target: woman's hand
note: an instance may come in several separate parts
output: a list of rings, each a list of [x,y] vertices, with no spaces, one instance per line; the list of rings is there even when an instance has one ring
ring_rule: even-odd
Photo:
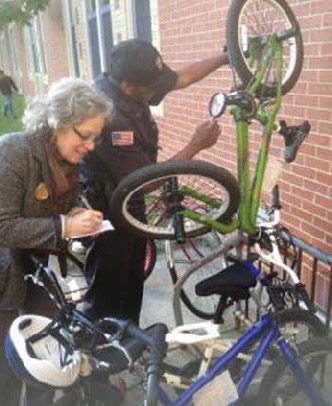
[[[103,214],[99,211],[88,209],[82,209],[79,211],[73,212],[72,214],[70,213],[66,216],[65,233],[65,238],[79,237],[88,234],[96,232],[99,228],[103,220]]]

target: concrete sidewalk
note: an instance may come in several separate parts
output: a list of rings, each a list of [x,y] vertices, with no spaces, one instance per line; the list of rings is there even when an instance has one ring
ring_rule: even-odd
[[[170,330],[176,326],[172,303],[173,295],[173,286],[169,272],[166,263],[164,242],[158,242],[158,258],[154,270],[145,285],[143,303],[140,324],[142,328],[147,327],[154,323],[161,322],[166,324]],[[125,406],[134,406],[143,404],[143,400],[142,387],[138,384],[125,372],[125,381],[132,385],[126,396]],[[176,366],[183,366],[188,360],[193,359],[193,355],[184,348],[173,352],[169,355],[167,361]],[[184,324],[202,322],[202,320],[194,315],[182,304],[181,308],[184,320]],[[230,326],[233,326],[232,317],[232,311],[230,308],[226,313],[225,328],[226,334],[224,338],[234,337],[234,332],[229,333]],[[205,270],[203,274],[214,273],[221,269],[220,257],[207,266],[209,271]],[[180,274],[191,265],[183,261],[177,265]],[[204,307],[204,302],[208,298],[196,298],[202,302],[200,304]],[[188,291],[194,293],[193,286]],[[215,306],[217,305],[216,297],[214,300]],[[213,303],[209,303],[210,311]],[[175,259],[178,253],[174,252]],[[169,394],[173,394],[172,388]],[[193,281],[195,281],[195,277],[192,277]]]

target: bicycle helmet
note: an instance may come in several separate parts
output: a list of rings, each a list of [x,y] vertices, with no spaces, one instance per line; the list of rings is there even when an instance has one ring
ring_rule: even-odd
[[[5,346],[5,351],[8,362],[15,374],[28,384],[45,388],[45,386],[55,388],[62,388],[67,387],[73,384],[79,376],[80,364],[80,357],[79,352],[74,350],[61,330],[53,328],[48,331],[46,327],[52,323],[52,319],[36,315],[23,315],[14,320],[7,334]]]

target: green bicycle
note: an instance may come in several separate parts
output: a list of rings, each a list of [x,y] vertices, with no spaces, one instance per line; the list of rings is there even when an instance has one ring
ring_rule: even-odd
[[[285,0],[238,0],[232,2],[227,19],[227,45],[234,82],[233,90],[230,94],[218,93],[211,98],[209,109],[213,119],[221,116],[229,105],[235,121],[237,137],[238,169],[237,179],[226,169],[207,162],[195,160],[188,161],[176,160],[152,165],[133,172],[120,183],[113,195],[111,206],[115,225],[148,238],[183,241],[187,238],[204,234],[211,228],[225,235],[239,229],[252,236],[257,234],[256,222],[272,133],[278,132],[285,137],[286,162],[291,162],[295,159],[297,151],[310,129],[309,123],[305,122],[299,126],[288,127],[285,122],[277,123],[276,118],[282,104],[282,96],[291,90],[299,78],[303,62],[303,44],[298,22]],[[249,127],[254,121],[259,123],[263,128],[253,181],[250,181],[249,138]],[[235,70],[242,84],[237,84]]]

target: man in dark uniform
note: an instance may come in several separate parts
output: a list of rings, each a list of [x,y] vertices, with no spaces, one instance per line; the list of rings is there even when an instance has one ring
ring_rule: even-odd
[[[86,160],[82,170],[90,192],[88,196],[94,208],[102,210],[106,218],[113,219],[108,209],[109,197],[121,179],[136,169],[156,162],[158,149],[158,127],[151,114],[149,105],[158,105],[167,93],[173,90],[184,88],[200,80],[219,67],[228,63],[228,56],[224,54],[194,63],[176,72],[172,70],[164,63],[160,54],[150,43],[136,39],[122,42],[114,48],[111,55],[109,71],[99,76],[95,81],[95,86],[113,102],[112,120],[104,129],[101,143]],[[102,234],[96,238],[94,246],[88,256],[86,264],[87,273],[91,278],[90,288],[87,295],[87,313],[100,317],[110,315],[131,319],[138,324],[143,292],[145,252],[146,241],[118,230]],[[216,121],[209,120],[198,126],[188,144],[171,159],[191,159],[199,152],[214,145],[221,133]]]
[[[0,91],[4,97],[3,113],[6,116],[10,114],[15,118],[16,117],[13,109],[12,96],[12,95],[14,91],[18,92],[18,89],[15,83],[11,77],[5,74],[3,70],[0,69]]]

